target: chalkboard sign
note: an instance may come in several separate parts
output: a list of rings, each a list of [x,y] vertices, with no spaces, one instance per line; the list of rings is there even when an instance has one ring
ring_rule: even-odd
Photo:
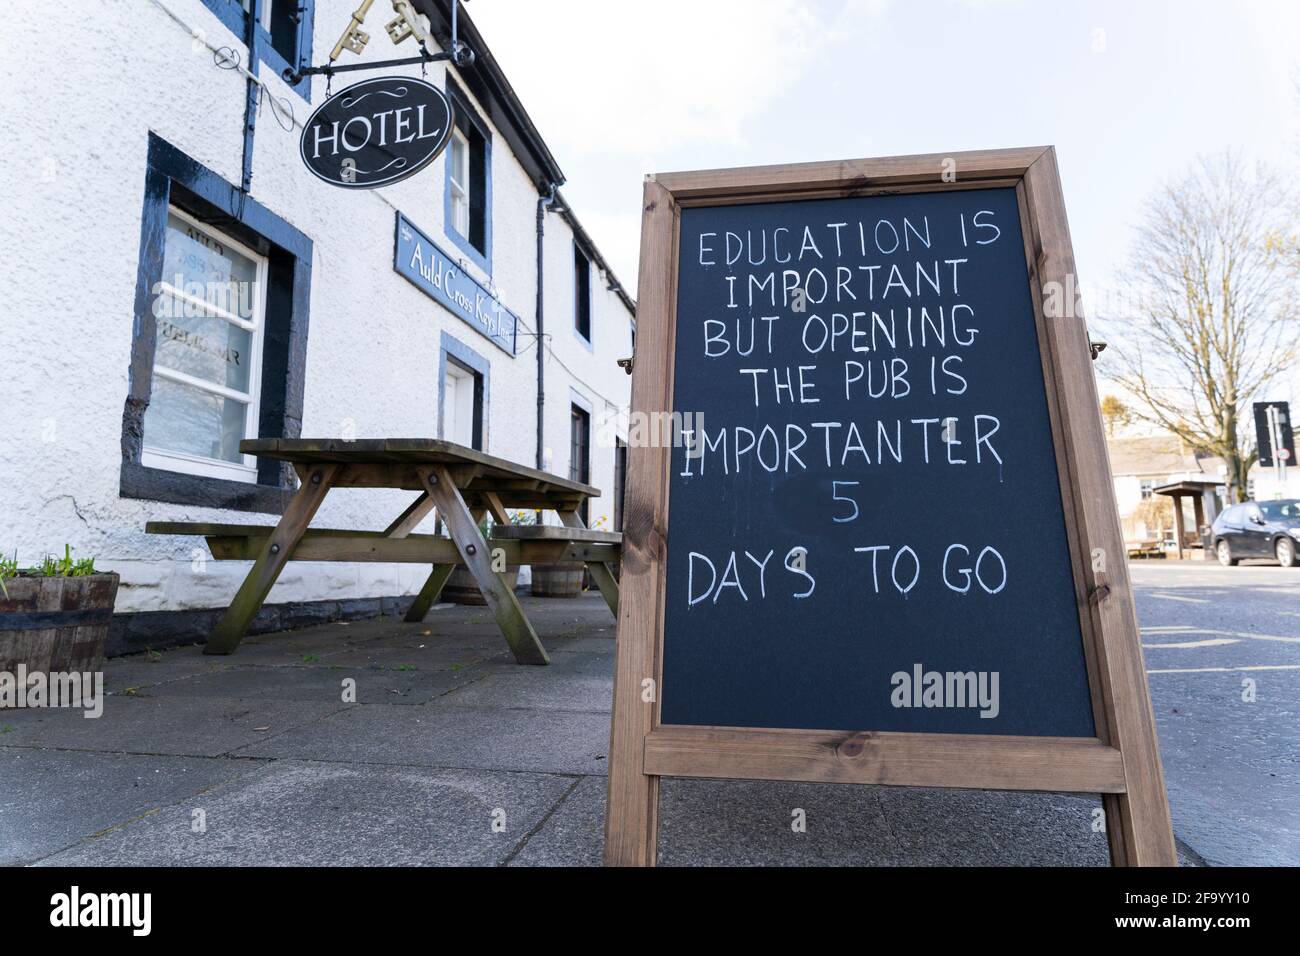
[[[1094,792],[1103,794],[1115,862],[1171,864],[1176,859],[1084,326],[1053,150],[1033,149],[668,174],[646,182],[607,828],[606,862],[654,864],[658,777],[672,775]]]
[[[721,726],[1095,736],[1079,617],[1015,190],[1007,188],[688,208],[681,215],[673,408],[687,433],[672,453],[661,719],[666,723]]]

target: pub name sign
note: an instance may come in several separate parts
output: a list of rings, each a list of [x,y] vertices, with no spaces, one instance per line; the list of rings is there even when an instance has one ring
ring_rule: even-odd
[[[367,189],[387,185],[414,175],[432,162],[447,145],[454,122],[452,102],[442,90],[424,81],[407,77],[379,77],[354,84],[325,101],[306,121],[300,141],[300,155],[305,166],[317,177],[334,186],[351,189]]]
[[[448,255],[399,211],[396,215],[396,228],[394,269],[427,295],[446,307],[507,353],[513,356],[517,348],[517,316],[503,305],[498,297],[461,269],[456,259]]]

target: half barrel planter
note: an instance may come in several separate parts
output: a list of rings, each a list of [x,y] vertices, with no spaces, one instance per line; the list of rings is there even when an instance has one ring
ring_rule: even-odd
[[[472,574],[464,565],[458,565],[448,578],[439,596],[439,601],[461,605],[486,606],[487,602]],[[512,592],[516,588],[519,572],[518,566],[508,566],[503,575],[506,584]]]
[[[24,665],[27,673],[93,672],[101,669],[119,581],[118,573],[109,572],[77,577],[31,576],[21,574],[4,580],[7,595],[0,591],[0,671],[16,673],[19,664]]]
[[[538,597],[559,598],[576,598],[582,593],[586,568],[583,562],[564,562],[548,565],[534,565],[532,571],[531,595]]]

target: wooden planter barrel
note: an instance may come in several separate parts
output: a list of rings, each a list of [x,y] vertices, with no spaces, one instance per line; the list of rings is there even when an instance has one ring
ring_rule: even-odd
[[[17,576],[4,581],[8,596],[0,591],[0,670],[15,674],[18,664],[24,664],[27,672],[93,672],[101,669],[105,644],[119,582],[118,574],[110,572],[78,577]]]
[[[583,562],[566,562],[549,565],[534,565],[532,569],[531,595],[540,597],[563,598],[576,598],[582,593],[583,583],[586,568]]]
[[[438,600],[461,605],[486,606],[487,603],[472,575],[463,565],[458,565],[448,578]],[[519,567],[507,567],[505,575],[507,585],[512,591],[516,588],[519,571]]]

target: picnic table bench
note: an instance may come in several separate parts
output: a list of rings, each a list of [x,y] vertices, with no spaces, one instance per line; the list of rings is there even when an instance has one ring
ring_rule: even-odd
[[[599,489],[445,441],[430,439],[256,439],[240,442],[243,453],[290,462],[300,482],[275,526],[193,522],[148,522],[147,533],[203,536],[216,560],[253,560],[253,566],[204,648],[207,654],[233,653],[289,560],[429,564],[432,570],[405,617],[407,621],[422,621],[456,565],[462,564],[471,572],[518,662],[545,665],[550,659],[503,575],[506,565],[584,562],[612,612],[617,615],[618,585],[614,570],[620,560],[621,534],[586,528],[580,512],[584,500],[600,495]],[[382,531],[319,529],[308,525],[330,491],[337,488],[393,488],[419,492],[415,500]],[[556,512],[562,525],[512,525],[506,508]],[[416,526],[437,514],[450,536],[412,533]],[[478,527],[485,513],[497,523],[486,540]]]

